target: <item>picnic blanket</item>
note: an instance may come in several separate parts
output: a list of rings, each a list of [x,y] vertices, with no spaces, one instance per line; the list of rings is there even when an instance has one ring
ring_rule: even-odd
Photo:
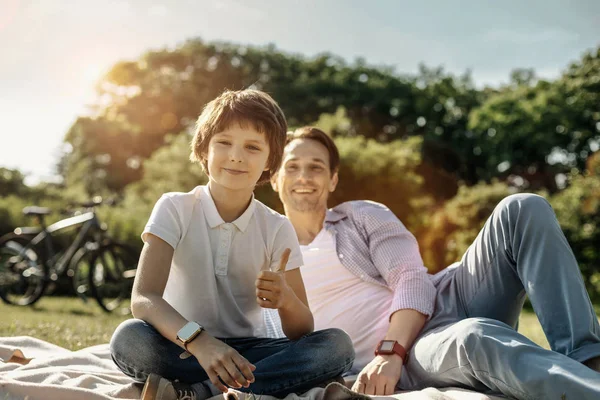
[[[95,346],[76,351],[71,351],[47,342],[27,336],[0,337],[0,399],[5,400],[77,400],[84,399],[89,400],[139,399],[141,394],[141,386],[120,371],[112,361],[107,344]],[[456,388],[437,389],[427,388],[421,391],[403,392],[390,396],[373,396],[374,399],[389,400],[494,400],[502,398]],[[325,388],[314,388],[301,395],[290,394],[283,400],[344,400],[348,399],[369,400],[370,396],[362,396],[337,383],[331,383]],[[251,400],[251,396],[232,389],[225,400]],[[278,400],[270,396],[260,396],[260,400]],[[209,400],[224,400],[220,394]]]

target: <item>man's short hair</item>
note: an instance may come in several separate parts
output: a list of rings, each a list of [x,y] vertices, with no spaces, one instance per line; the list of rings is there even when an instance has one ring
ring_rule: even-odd
[[[332,175],[338,171],[340,162],[340,158],[338,149],[335,143],[331,137],[323,131],[315,127],[309,126],[305,126],[300,128],[299,128],[292,132],[288,132],[286,145],[297,139],[307,139],[314,140],[325,146],[329,154],[330,171]]]
[[[286,141],[287,123],[283,112],[273,98],[266,93],[258,90],[246,89],[235,91],[227,90],[206,105],[198,118],[191,144],[190,160],[201,164],[204,170],[208,175],[208,169],[206,157],[210,140],[215,134],[223,131],[236,124],[244,128],[250,127],[264,134],[269,145],[269,157],[267,163],[268,170],[261,175],[258,184],[268,182],[272,174],[276,173],[282,161],[283,151]]]

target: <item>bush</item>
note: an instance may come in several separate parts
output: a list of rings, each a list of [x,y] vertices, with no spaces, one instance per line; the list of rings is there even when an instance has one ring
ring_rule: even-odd
[[[471,187],[465,186],[460,186],[456,196],[442,205],[432,216],[426,232],[418,238],[421,246],[421,252],[425,264],[431,272],[437,272],[452,263],[459,260],[475,238],[498,203],[513,191],[505,183],[494,182],[490,184],[480,183]]]
[[[600,176],[592,175],[587,176],[578,175],[571,178],[570,186],[551,198],[550,201],[556,213],[561,226],[573,250],[579,265],[590,296],[596,302],[600,301],[600,247]]]

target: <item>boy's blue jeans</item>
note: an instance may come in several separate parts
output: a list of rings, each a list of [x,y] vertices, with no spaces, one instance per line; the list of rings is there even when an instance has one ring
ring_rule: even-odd
[[[254,372],[255,381],[247,389],[241,387],[240,391],[251,391],[256,394],[268,394],[278,397],[283,397],[290,393],[301,393],[325,381],[339,376],[349,370],[354,360],[354,352],[351,341],[346,333],[338,329],[329,329],[308,334],[295,342],[287,339],[247,338],[220,339],[237,351],[257,368]],[[113,335],[110,344],[110,350],[114,361],[123,372],[140,382],[144,382],[150,373],[155,373],[169,380],[177,380],[191,384],[205,381],[209,378],[194,356],[182,360],[179,356],[183,351],[180,347],[162,336],[156,329],[142,320],[130,319],[120,324]]]
[[[500,392],[517,399],[562,399],[600,399],[600,374],[585,366],[581,362],[600,355],[600,328],[574,256],[550,206],[544,198],[529,194],[507,196],[496,208],[474,242],[460,261],[454,265],[436,281],[438,292],[434,314],[413,346],[401,378],[400,386],[405,389],[416,389],[426,387],[463,386],[486,392]],[[552,350],[543,349],[516,331],[518,319],[527,294],[539,319]]]

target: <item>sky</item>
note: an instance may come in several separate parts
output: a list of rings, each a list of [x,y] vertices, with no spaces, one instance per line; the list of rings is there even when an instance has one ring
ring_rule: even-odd
[[[199,37],[206,41],[216,40],[258,46],[273,44],[281,51],[312,56],[325,51],[341,56],[350,62],[361,56],[371,65],[393,66],[398,74],[415,73],[420,62],[432,67],[442,66],[448,71],[459,75],[470,69],[476,85],[496,86],[508,81],[510,71],[516,68],[533,68],[540,77],[552,79],[586,51],[600,45],[600,0],[526,0],[481,0],[367,1],[345,0],[156,0],[0,0],[0,167],[18,169],[27,175],[28,184],[54,179],[57,160],[64,148],[63,139],[70,126],[94,99],[96,81],[119,60],[134,60],[148,50],[175,47],[190,38]]]

